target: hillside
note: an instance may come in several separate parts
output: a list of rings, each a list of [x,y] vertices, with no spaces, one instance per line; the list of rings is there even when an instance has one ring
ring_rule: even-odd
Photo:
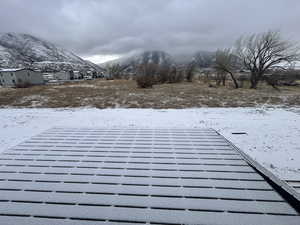
[[[115,60],[109,61],[105,63],[99,65],[103,67],[107,65],[115,64],[126,65],[134,65],[148,63],[164,64],[168,64],[185,65],[194,62],[198,65],[205,68],[205,67],[209,67],[214,62],[215,52],[203,51],[196,51],[191,53],[179,54],[171,55],[163,51],[146,51],[141,53],[129,56],[125,56]]]
[[[144,51],[144,52],[136,54],[129,56],[122,57],[118,59],[114,60],[101,64],[99,65],[101,66],[105,66],[109,64],[131,65],[136,65],[149,63],[160,64],[160,65],[167,64],[169,65],[174,63],[174,60],[171,55],[163,51]]]
[[[0,67],[4,68],[8,68],[24,66],[28,66],[44,70],[45,69],[79,69],[88,68],[98,70],[102,70],[97,65],[86,61],[81,58],[73,53],[69,51],[59,47],[52,43],[33,36],[28,34],[14,33],[4,33],[0,35]]]

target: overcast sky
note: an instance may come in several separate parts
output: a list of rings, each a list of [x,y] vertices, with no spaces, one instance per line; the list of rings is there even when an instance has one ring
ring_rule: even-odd
[[[0,0],[0,32],[19,32],[32,34],[55,43],[83,57],[87,57],[95,61],[102,61],[106,59],[111,59],[117,56],[141,50],[164,50],[172,54],[189,53],[199,50],[212,50],[232,45],[240,35],[249,33],[265,31],[271,29],[281,30],[285,37],[300,41],[300,0]]]

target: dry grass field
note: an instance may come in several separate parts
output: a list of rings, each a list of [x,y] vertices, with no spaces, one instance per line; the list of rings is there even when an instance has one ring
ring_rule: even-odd
[[[115,108],[175,108],[208,107],[249,107],[265,105],[266,106],[279,106],[283,107],[300,106],[300,87],[280,87],[280,92],[269,86],[263,84],[256,90],[247,88],[235,89],[229,85],[225,87],[209,87],[207,83],[196,81],[192,83],[185,82],[173,84],[166,84],[156,85],[150,89],[143,89],[137,88],[135,81],[121,80],[100,80],[83,81],[58,85],[48,85],[17,89],[13,88],[0,88],[0,107],[33,107],[37,108],[80,107]]]

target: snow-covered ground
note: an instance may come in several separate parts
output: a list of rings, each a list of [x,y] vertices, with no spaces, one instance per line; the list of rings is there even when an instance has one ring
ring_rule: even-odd
[[[154,128],[170,127],[185,128],[207,127],[215,129],[248,154],[283,179],[300,179],[300,109],[290,109],[236,108],[207,108],[175,110],[133,109],[108,109],[102,110],[91,108],[83,108],[81,109],[0,109],[0,152],[19,143],[45,130],[54,126],[77,127],[105,127],[114,128],[118,127],[122,128],[131,127]],[[234,135],[233,132],[245,132],[248,134],[240,135]]]

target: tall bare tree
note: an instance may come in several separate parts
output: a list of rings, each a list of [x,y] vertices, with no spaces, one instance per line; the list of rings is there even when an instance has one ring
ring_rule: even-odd
[[[197,53],[196,53],[193,59],[197,67],[201,68],[208,68],[212,66],[214,62],[215,58],[215,56],[214,52],[211,52],[201,51]]]
[[[106,66],[106,70],[109,76],[108,79],[121,79],[123,75],[124,70],[128,67],[127,65],[113,64],[112,65],[108,65]]]
[[[188,82],[192,82],[193,80],[194,75],[196,67],[196,63],[194,62],[189,63],[188,65],[186,65],[185,69],[186,79]]]
[[[251,82],[251,88],[256,88],[259,82],[263,77],[267,70],[271,69],[272,67],[280,65],[282,63],[291,63],[295,61],[299,60],[299,48],[295,44],[288,41],[282,39],[280,32],[274,31],[269,31],[264,33],[258,34],[254,34],[250,36],[244,38],[240,38],[237,42],[236,46],[237,54],[243,63],[244,67],[249,70],[250,70],[251,74],[250,80]]]
[[[158,66],[159,68],[158,64],[150,63],[144,63],[146,64],[141,64],[138,66],[136,80],[138,87],[143,88],[152,88],[152,87],[156,82],[156,77],[155,77],[159,69]]]
[[[239,63],[238,62],[238,57],[235,55],[234,55],[232,50],[230,49],[225,49],[223,50],[218,50],[216,53],[215,68],[217,71],[218,72],[222,74],[222,73],[229,74],[233,82],[234,82],[235,88],[239,88],[238,82],[237,81],[234,75],[234,71],[238,68]]]

